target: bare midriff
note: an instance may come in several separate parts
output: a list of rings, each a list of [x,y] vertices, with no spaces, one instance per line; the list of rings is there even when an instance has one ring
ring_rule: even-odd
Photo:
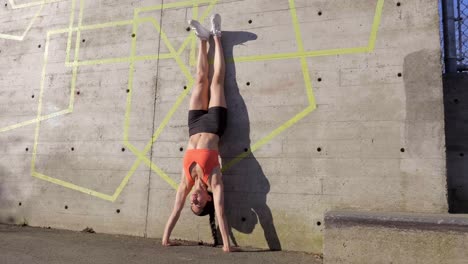
[[[197,134],[190,136],[188,144],[187,149],[203,149],[218,150],[219,136],[215,134],[211,133],[197,133]]]

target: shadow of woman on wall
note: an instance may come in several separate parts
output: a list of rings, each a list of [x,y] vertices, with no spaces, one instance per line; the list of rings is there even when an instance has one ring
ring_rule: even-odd
[[[226,216],[230,227],[230,236],[234,244],[238,244],[232,232],[232,228],[244,234],[251,234],[259,221],[263,230],[266,241],[270,250],[281,250],[281,245],[275,228],[271,211],[267,204],[267,195],[270,189],[269,182],[254,154],[250,152],[250,125],[247,107],[240,93],[236,78],[236,69],[233,60],[233,47],[258,38],[255,34],[241,31],[232,32],[223,30],[222,40],[226,62],[226,69],[225,92],[228,109],[228,119],[226,131],[220,142],[220,153],[222,160],[225,195]],[[246,156],[242,159],[235,159],[241,154]],[[214,52],[210,48],[210,54]]]

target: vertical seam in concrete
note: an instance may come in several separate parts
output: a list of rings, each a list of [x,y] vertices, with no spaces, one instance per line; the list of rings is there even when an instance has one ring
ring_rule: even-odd
[[[152,135],[154,134],[155,130],[155,116],[157,100],[158,83],[159,71],[159,59],[161,43],[162,25],[163,12],[164,0],[162,0],[161,5],[160,19],[159,23],[161,28],[161,30],[159,30],[158,51],[158,59],[156,65],[156,71],[155,88],[154,99],[153,110]],[[144,237],[147,237],[148,219],[149,214],[150,196],[151,181],[152,167],[152,163],[150,163],[149,173],[148,178],[147,203],[146,213],[145,226]],[[151,144],[150,155],[150,159],[148,160],[152,161],[153,148],[154,142],[152,142]]]

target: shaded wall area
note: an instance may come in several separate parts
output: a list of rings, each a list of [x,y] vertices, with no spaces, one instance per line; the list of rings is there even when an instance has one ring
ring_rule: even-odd
[[[450,213],[468,213],[468,120],[468,73],[460,73],[456,74],[448,74],[443,76],[444,94],[445,124],[447,159],[447,179],[449,210]]]

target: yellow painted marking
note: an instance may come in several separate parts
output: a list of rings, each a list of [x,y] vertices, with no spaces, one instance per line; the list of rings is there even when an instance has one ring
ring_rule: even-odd
[[[76,185],[69,182],[65,181],[55,178],[36,172],[32,172],[32,176],[33,176],[42,180],[46,181],[74,190],[105,200],[113,202],[115,199],[113,196],[107,195],[93,190]]]
[[[42,108],[42,104],[44,87],[46,71],[46,67],[48,59],[48,53],[50,36],[51,35],[47,34],[46,41],[45,45],[44,58],[41,77],[40,91],[39,96],[39,100],[36,120],[39,120],[41,116]],[[37,148],[39,133],[40,122],[36,122],[36,126],[34,139],[33,152],[31,163],[31,173],[34,177],[35,173],[35,164],[36,158]]]
[[[0,133],[4,132],[18,128],[28,125],[35,124],[39,120],[36,118],[34,119],[28,120],[23,122],[8,126],[0,129]],[[66,109],[64,110],[46,115],[47,116],[42,116],[40,117],[39,122],[42,121],[57,117],[71,112],[69,109]]]
[[[141,8],[136,8],[137,15],[141,12],[156,11],[154,10],[168,9],[172,8],[187,7],[191,6],[195,3],[200,4],[210,4],[214,1],[212,0],[191,0],[187,1],[169,3],[166,3],[158,5]]]
[[[294,0],[289,0],[290,11],[294,28],[296,39],[296,41],[298,45],[298,52],[304,52],[304,50],[302,38],[299,24],[296,12],[295,4]],[[303,57],[299,60],[301,60],[301,66],[307,93],[309,102],[309,104],[315,106],[315,99],[313,93],[307,62],[305,57]]]
[[[44,6],[44,2],[41,2],[38,11],[36,11],[36,12],[28,25],[22,35],[18,36],[16,35],[4,34],[0,34],[0,38],[5,39],[12,40],[23,41],[25,37],[31,28],[33,24],[39,15],[42,11]]]
[[[133,60],[130,64],[129,68],[128,91],[126,102],[126,109],[124,125],[124,143],[128,143],[129,126],[130,122],[131,102],[132,95],[133,89],[134,69],[135,63]],[[135,23],[135,19],[132,21],[134,21],[132,29],[132,34],[135,34],[135,37],[132,38],[132,42],[131,46],[130,57],[132,58],[135,56],[136,52],[136,47],[138,34],[137,34],[139,23]],[[134,18],[137,18],[137,14],[135,10],[134,14]]]
[[[196,64],[195,56],[196,52],[196,39],[195,37],[191,37],[191,41],[190,60],[190,66],[195,66]],[[198,18],[198,3],[196,2],[194,2],[192,12],[192,19],[197,20]]]
[[[179,49],[176,51],[157,21],[150,17],[138,18],[140,13],[154,10],[194,6],[194,18],[198,13],[198,4],[210,4],[198,20],[204,21],[218,0],[197,0],[178,2],[134,9],[134,20],[117,21],[92,25],[81,25],[83,13],[83,0],[80,0],[80,18],[78,27],[74,28],[73,23],[74,10],[72,10],[69,28],[48,31],[43,66],[37,118],[4,128],[0,132],[20,127],[29,124],[36,123],[36,129],[33,156],[31,163],[32,175],[38,178],[110,201],[115,201],[131,177],[142,162],[154,171],[171,186],[176,189],[177,185],[172,179],[146,156],[152,145],[158,138],[194,84],[194,80],[180,56],[190,43],[193,50],[194,33],[189,34]],[[41,174],[34,171],[36,158],[40,122],[47,119],[69,113],[73,110],[73,92],[70,99],[70,108],[62,111],[41,117],[43,91],[47,60],[48,56],[49,38],[51,34],[68,33],[70,39],[75,30],[77,34],[74,62],[69,62],[69,54],[72,44],[67,42],[67,56],[66,65],[74,68],[73,75],[75,79],[77,74],[76,69],[80,66],[126,62],[130,63],[128,88],[130,91],[128,95],[124,126],[124,145],[128,147],[137,158],[129,171],[112,196],[107,195]],[[134,74],[134,63],[141,60],[156,60],[158,59],[174,59],[186,78],[188,89],[184,90],[177,98],[175,103],[166,115],[143,150],[140,151],[128,141],[132,94]],[[132,24],[134,34],[139,24],[150,22],[158,31],[164,43],[171,53],[153,55],[135,56],[137,40],[136,36],[132,41],[131,53],[129,57],[123,58],[113,58],[97,60],[79,61],[79,35],[82,30],[91,30]],[[306,89],[309,101],[309,105],[305,109],[258,141],[251,145],[249,152],[242,153],[229,162],[222,170],[225,171],[247,156],[269,142],[278,135],[311,113],[316,107],[306,59],[308,57],[363,53],[370,52],[374,50],[378,30],[380,23],[384,0],[378,0],[368,46],[364,47],[333,49],[317,51],[304,51],[294,0],[289,0],[290,9],[298,48],[297,52],[236,57],[227,60],[227,62],[240,62],[263,61],[283,59],[300,59]],[[72,81],[72,92],[76,81]],[[76,0],[72,0],[73,8]]]
[[[271,132],[269,134],[252,145],[251,146],[248,152],[244,152],[237,156],[222,168],[222,172],[226,171],[238,162],[245,158],[251,153],[256,151],[262,146],[266,144],[270,141],[275,137],[305,117],[310,113],[316,109],[316,106],[310,105],[308,107],[298,114]]]
[[[119,196],[128,182],[135,172],[140,165],[141,161],[141,159],[137,159],[134,163],[131,168],[126,175],[116,190],[112,197],[112,202],[116,200]]]
[[[0,39],[14,40],[19,41],[23,41],[30,30],[35,21],[42,11],[45,4],[54,3],[54,2],[65,1],[63,0],[45,0],[29,3],[21,4],[17,5],[13,0],[9,0],[10,5],[12,9],[18,9],[36,6],[40,6],[39,8],[31,19],[26,28],[22,34],[18,36],[19,35],[4,34],[0,33]]]
[[[294,52],[286,53],[269,54],[261,55],[243,56],[232,58],[226,59],[226,62],[253,62],[273,60],[292,59],[297,59],[311,57],[327,56],[336,55],[352,54],[368,52],[369,48],[367,47],[358,47],[356,48],[351,48],[333,49],[313,51]]]
[[[46,4],[54,3],[56,2],[65,1],[63,0],[45,0],[28,3],[20,4],[15,4],[15,1],[13,0],[9,0],[10,5],[12,8],[13,9],[18,9],[30,7]]]
[[[369,40],[369,52],[370,52],[374,51],[377,34],[378,29],[380,25],[381,18],[384,1],[385,0],[378,0],[378,2],[376,8],[374,19],[372,27],[371,34]]]
[[[71,14],[70,15],[69,21],[68,36],[67,40],[66,57],[66,63],[68,63],[70,59],[71,40],[72,39],[73,31],[74,16],[75,8],[75,4],[76,4],[75,0],[72,0]],[[51,31],[54,32],[56,31]],[[51,32],[50,30],[49,32]]]
[[[178,185],[175,181],[171,178],[162,170],[147,157],[136,148],[131,143],[127,142],[125,145],[132,151],[132,153],[138,157],[138,161],[142,161],[149,167],[154,171],[164,180],[171,186],[175,189],[177,189]]]

